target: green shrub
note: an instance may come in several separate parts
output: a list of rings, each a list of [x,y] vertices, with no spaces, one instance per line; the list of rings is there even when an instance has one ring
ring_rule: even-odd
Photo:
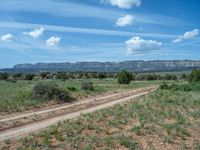
[[[43,79],[47,79],[47,76],[51,73],[47,72],[44,72],[40,73],[41,78]]]
[[[17,79],[13,77],[9,77],[5,80],[8,82],[16,83],[17,81]]]
[[[47,98],[49,101],[49,99],[53,99],[56,92],[58,88],[58,85],[52,82],[39,82],[38,85],[37,83],[33,89],[33,97],[36,98]]]
[[[165,80],[177,80],[179,78],[175,75],[166,74],[163,78]]]
[[[25,74],[24,76],[24,80],[34,80],[32,79],[36,76],[33,74]]]
[[[76,88],[74,87],[68,87],[66,88],[70,91],[76,91]]]
[[[131,82],[132,78],[132,73],[128,72],[124,70],[125,71],[123,71],[119,73],[118,72],[117,79],[117,80],[119,84],[129,84]]]
[[[58,72],[56,75],[56,79],[59,79],[65,81],[63,80],[68,80],[69,79],[69,75],[67,73],[63,72]]]
[[[83,81],[81,84],[81,89],[84,90],[94,90],[94,87],[93,82],[89,81]]]
[[[21,76],[24,74],[20,73],[17,73],[13,75],[14,78],[21,79]]]
[[[99,73],[98,76],[99,79],[103,79],[107,77],[106,74],[107,73]]]
[[[183,84],[176,84],[174,83],[168,84],[165,82],[164,82],[160,85],[160,89],[168,90],[181,91],[189,92],[190,91],[200,91],[200,83],[198,82],[196,82],[188,84],[189,83],[185,84],[187,83]]]
[[[70,102],[71,101],[69,93],[63,89],[57,89],[57,93],[55,95],[56,99],[61,100],[59,101]]]
[[[44,98],[48,100],[58,100],[68,102],[70,101],[70,96],[68,92],[58,87],[58,85],[53,82],[41,82],[36,85],[35,86],[33,89],[33,98],[39,99],[40,98]]]
[[[162,82],[160,86],[160,89],[164,89],[168,90],[169,89],[169,85],[165,82]]]
[[[182,91],[189,91],[193,90],[191,89],[191,85],[189,84],[178,84],[172,83],[168,84],[165,82],[164,82],[160,85],[160,89],[167,90]]]
[[[7,73],[0,73],[0,80],[6,80],[9,76],[9,74]]]
[[[190,75],[189,73],[188,80],[190,83],[198,81],[200,81],[200,70],[194,69],[191,73]]]

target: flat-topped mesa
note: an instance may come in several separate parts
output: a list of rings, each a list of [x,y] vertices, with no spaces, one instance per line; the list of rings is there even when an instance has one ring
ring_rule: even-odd
[[[190,60],[161,60],[145,61],[139,60],[137,61],[133,61],[113,62],[80,62],[72,63],[68,62],[62,63],[47,63],[27,64],[20,64],[16,65],[11,69],[26,69],[41,70],[52,71],[50,70],[59,71],[87,71],[96,72],[94,71],[101,72],[116,72],[124,69],[130,71],[134,72],[153,71],[175,71],[186,70],[190,70],[194,68],[200,68],[200,61]]]

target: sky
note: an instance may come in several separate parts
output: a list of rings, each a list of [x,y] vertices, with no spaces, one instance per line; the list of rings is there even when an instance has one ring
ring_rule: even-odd
[[[200,0],[0,0],[0,68],[9,68],[16,64],[27,63],[71,62],[92,61],[98,61],[102,62],[109,61],[116,61],[114,62],[133,60],[181,60],[185,59],[200,60],[200,39],[199,35],[200,23]]]

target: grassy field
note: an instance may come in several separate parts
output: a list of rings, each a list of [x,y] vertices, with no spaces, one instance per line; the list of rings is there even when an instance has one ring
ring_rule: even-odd
[[[49,103],[47,100],[43,99],[37,100],[32,98],[32,90],[34,86],[35,85],[39,82],[42,82],[40,81],[20,81],[20,79],[17,83],[13,83],[4,81],[0,81],[0,112],[6,112],[21,111],[37,107],[42,107],[48,103]],[[68,87],[74,87],[77,89],[74,91],[69,91],[72,97],[76,99],[80,99],[85,97],[94,95],[111,91],[117,91],[126,89],[144,87],[150,85],[159,83],[161,81],[144,82],[146,81],[136,82],[132,82],[131,84],[127,85],[122,85],[118,84],[116,80],[112,79],[107,79],[101,80],[95,79],[91,79],[91,80],[94,84],[95,87],[93,91],[87,91],[81,90],[80,86],[83,80],[65,80],[67,81],[54,80],[60,87],[68,91]],[[51,103],[56,103],[56,101],[51,101]]]
[[[97,149],[101,150],[118,149],[139,149],[137,150],[145,149],[152,150],[156,149],[158,150],[173,149],[183,150],[187,149],[200,150],[200,93],[195,91],[185,92],[184,91],[164,90],[160,89],[149,95],[144,97],[122,105],[116,105],[115,107],[101,110],[93,113],[82,116],[76,119],[63,122],[51,127],[47,130],[37,134],[33,134],[19,140],[15,141],[8,140],[2,145],[1,149],[8,149],[13,147],[20,150],[31,149],[68,149],[72,150],[75,149],[90,150]]]

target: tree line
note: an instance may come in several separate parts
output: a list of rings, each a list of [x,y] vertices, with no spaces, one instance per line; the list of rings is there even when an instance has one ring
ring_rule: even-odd
[[[94,78],[98,79],[113,78],[118,78],[120,73],[123,74],[125,73],[127,76],[127,73],[129,77],[127,78],[131,78],[132,81],[136,80],[141,81],[160,80],[171,80],[186,79],[190,77],[186,74],[179,75],[171,74],[164,74],[146,73],[135,73],[129,72],[124,70],[118,73],[104,72],[58,72],[54,73],[50,72],[32,73],[18,73],[14,74],[4,73],[0,73],[0,80],[14,81],[21,80],[35,80],[54,79],[64,80],[75,79],[89,79]]]

